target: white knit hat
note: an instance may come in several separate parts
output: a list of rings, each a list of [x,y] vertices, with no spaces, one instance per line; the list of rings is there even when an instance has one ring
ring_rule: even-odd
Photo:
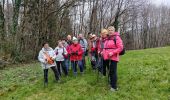
[[[77,41],[79,40],[75,37],[73,37],[73,41]]]

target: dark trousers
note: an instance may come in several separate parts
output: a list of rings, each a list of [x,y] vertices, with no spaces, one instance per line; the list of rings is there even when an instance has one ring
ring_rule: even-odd
[[[110,68],[109,77],[110,75],[110,80],[111,82],[110,83],[112,88],[116,89],[117,87],[117,61],[111,61],[111,63],[109,67]]]
[[[62,72],[63,71],[65,75],[68,75],[68,72],[66,67],[64,61],[56,61],[59,74],[61,77],[61,69],[59,68],[62,68]]]
[[[74,74],[75,76],[77,73],[77,64],[79,66],[81,74],[82,72],[83,74],[83,67],[82,60],[78,61],[71,61],[71,63]]]
[[[86,51],[85,53],[84,51],[82,59],[82,63],[83,69],[86,69],[86,62],[85,55]]]
[[[91,61],[91,64],[92,70],[96,70],[96,61]]]
[[[112,88],[116,89],[117,87],[117,61],[109,60],[104,60],[103,73],[104,76],[106,76],[106,66],[108,68],[109,72],[109,76],[108,76],[110,80],[110,84]]]
[[[50,68],[53,70],[53,71],[55,75],[55,78],[58,82],[59,78],[59,74],[57,68],[54,66]],[[48,69],[44,69],[44,82],[47,83],[48,83]]]
[[[103,58],[103,67],[102,72],[103,70],[103,75],[106,76],[106,69],[109,69],[109,60],[104,60]]]
[[[102,57],[98,57],[97,67],[99,67],[96,69],[99,69],[97,70],[103,74],[103,58]]]

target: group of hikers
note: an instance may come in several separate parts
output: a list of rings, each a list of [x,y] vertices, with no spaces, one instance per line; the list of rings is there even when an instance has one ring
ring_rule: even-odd
[[[43,46],[39,53],[38,58],[44,71],[44,85],[48,85],[48,70],[50,67],[53,71],[55,75],[56,81],[59,81],[62,74],[63,72],[67,77],[69,72],[71,68],[73,71],[73,75],[77,77],[77,67],[79,67],[81,75],[82,74],[83,75],[86,68],[86,61],[85,56],[89,56],[91,62],[91,66],[93,70],[97,70],[104,76],[106,76],[108,69],[108,74],[110,82],[109,83],[111,87],[110,91],[115,91],[118,89],[117,86],[117,64],[119,60],[119,56],[125,53],[122,40],[118,32],[115,32],[115,27],[111,26],[106,29],[102,29],[99,37],[94,34],[90,33],[88,33],[88,39],[86,40],[83,35],[84,34],[79,34],[77,37],[69,35],[68,34],[67,39],[63,39],[58,41],[58,44],[56,48],[52,49],[47,42],[43,44]],[[71,63],[71,67],[70,69],[70,65]]]

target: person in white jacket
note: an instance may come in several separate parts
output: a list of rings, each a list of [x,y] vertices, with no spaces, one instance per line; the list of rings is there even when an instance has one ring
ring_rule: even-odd
[[[61,40],[60,42],[59,40],[58,45],[54,50],[54,51],[56,55],[56,60],[55,58],[57,65],[57,66],[59,73],[60,77],[61,75],[61,69],[59,68],[62,68],[62,70],[67,77],[68,73],[67,69],[65,65],[64,59],[66,58],[68,54],[66,49],[63,45]]]
[[[44,71],[44,86],[48,85],[48,70],[50,67],[53,71],[55,75],[56,81],[60,80],[59,79],[59,76],[58,71],[56,67],[56,61],[55,63],[56,55],[54,51],[51,47],[50,48],[48,43],[44,43],[43,46],[43,47],[40,51],[38,57],[38,59],[41,63],[42,68]]]

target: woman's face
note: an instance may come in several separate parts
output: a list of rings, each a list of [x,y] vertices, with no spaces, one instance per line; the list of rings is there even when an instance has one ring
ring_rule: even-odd
[[[65,40],[62,40],[62,44],[65,44]]]
[[[45,49],[48,49],[49,48],[49,44],[46,43],[44,46]]]
[[[103,38],[107,37],[107,33],[101,33],[101,37]]]
[[[75,44],[78,44],[78,41],[76,40],[72,42]]]
[[[89,34],[89,38],[91,39],[92,38],[92,34]]]
[[[58,46],[61,47],[63,46],[61,41],[60,43],[59,41]]]
[[[114,32],[116,32],[112,29],[108,29],[109,33],[109,35],[114,35]]]

